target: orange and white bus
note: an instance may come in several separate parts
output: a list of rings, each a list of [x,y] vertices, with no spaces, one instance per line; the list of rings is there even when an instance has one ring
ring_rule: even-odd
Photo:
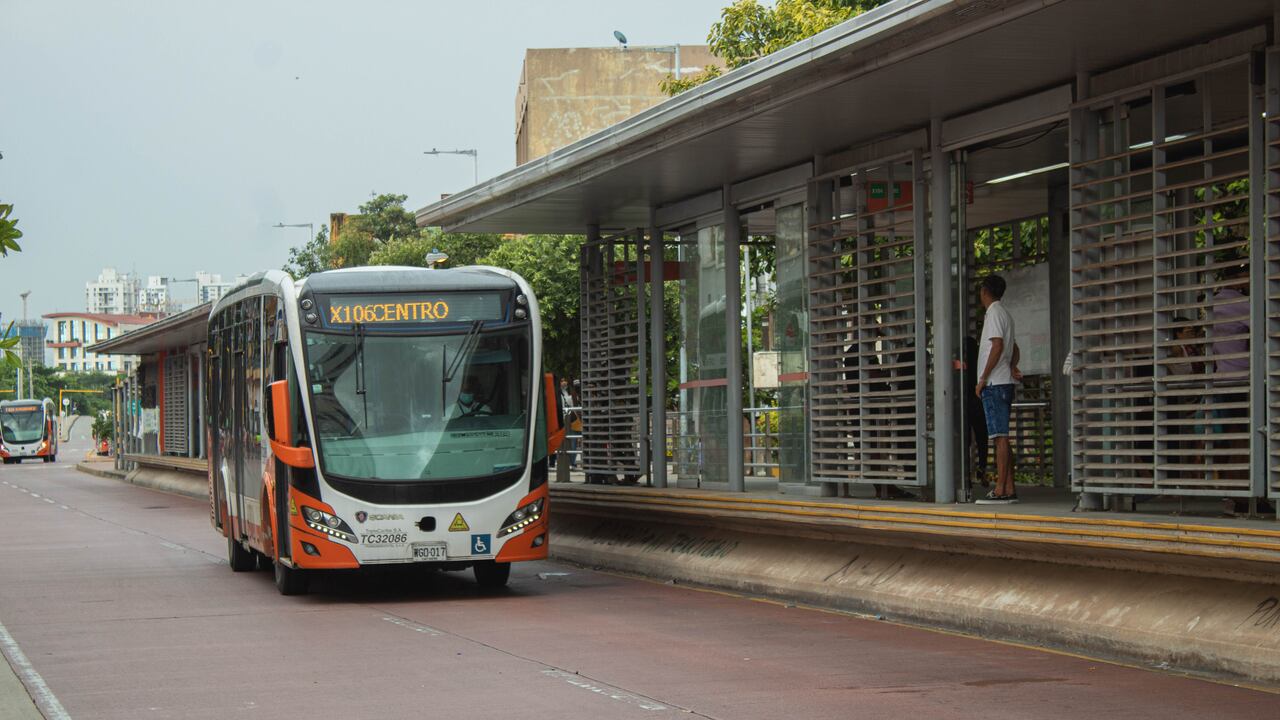
[[[0,401],[0,456],[5,464],[18,463],[25,459],[38,458],[47,463],[56,461],[58,446],[58,422],[53,401],[47,398],[43,400],[28,399]]]
[[[275,270],[253,276],[221,298],[210,313],[205,387],[212,523],[227,539],[229,565],[236,572],[270,564],[282,594],[305,593],[311,570],[353,569],[376,564],[423,563],[449,569],[473,568],[477,582],[486,587],[506,584],[512,562],[543,559],[548,555],[548,458],[564,436],[555,379],[542,374],[540,317],[536,298],[525,280],[510,271],[486,267],[439,269],[368,267],[321,272],[298,282]]]

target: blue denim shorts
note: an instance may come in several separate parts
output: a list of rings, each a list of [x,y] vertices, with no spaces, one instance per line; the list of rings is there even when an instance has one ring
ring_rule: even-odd
[[[981,398],[985,415],[988,434],[988,438],[1005,437],[1009,436],[1010,417],[1015,388],[1015,384],[1003,384],[999,385],[987,385],[982,391]]]

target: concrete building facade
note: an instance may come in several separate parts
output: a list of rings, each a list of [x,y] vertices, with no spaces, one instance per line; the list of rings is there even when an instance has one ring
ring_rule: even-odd
[[[516,98],[516,139],[517,165],[533,160],[622,121],[667,99],[659,84],[669,74],[677,74],[677,56],[680,74],[698,73],[707,65],[723,65],[704,45],[660,47],[557,48],[527,49]]]
[[[138,362],[138,358],[133,356],[100,355],[87,349],[90,345],[107,340],[157,321],[158,314],[115,314],[61,312],[46,314],[44,318],[50,321],[52,337],[47,342],[51,365],[63,372],[131,372]]]
[[[96,281],[86,283],[86,312],[98,314],[128,315],[141,313],[165,315],[182,311],[186,306],[215,301],[246,277],[242,275],[231,281],[224,281],[220,274],[197,271],[191,278],[176,278],[158,275],[150,275],[143,278],[132,273],[120,273],[114,268],[104,268]]]
[[[104,268],[96,280],[86,283],[86,293],[85,312],[96,314],[129,315],[138,312],[138,299],[141,288],[137,277],[131,273],[120,273],[114,268]]]

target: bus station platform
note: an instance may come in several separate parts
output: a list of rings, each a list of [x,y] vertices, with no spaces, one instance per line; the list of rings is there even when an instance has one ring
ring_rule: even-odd
[[[1029,500],[1014,506],[949,506],[844,498],[807,499],[768,493],[734,494],[703,490],[552,483],[552,557],[588,566],[610,568],[675,583],[736,592],[1089,655],[1117,661],[1280,687],[1280,529],[1273,521],[1128,513],[1079,513],[1057,502]]]

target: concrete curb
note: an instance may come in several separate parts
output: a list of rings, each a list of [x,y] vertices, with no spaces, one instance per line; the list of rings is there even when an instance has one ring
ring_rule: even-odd
[[[181,471],[142,467],[126,473],[114,469],[108,470],[86,467],[86,463],[81,463],[76,466],[79,471],[96,476],[119,480],[150,489],[176,494],[195,499],[208,501],[208,482],[205,475]]]
[[[99,467],[95,467],[101,465],[108,465],[105,463],[92,463],[85,461],[76,464],[76,469],[81,472],[91,475],[104,478],[121,480],[125,480],[127,475],[127,471],[117,470],[113,466]]]
[[[769,597],[1001,640],[1056,649],[1158,669],[1207,675],[1275,687],[1280,684],[1280,583],[1180,576],[1120,569],[1065,566],[1046,562],[870,544],[843,537],[790,536],[732,528],[656,523],[650,517],[634,520],[578,514],[562,508],[552,513],[552,557],[591,567],[603,567],[660,579]]]

